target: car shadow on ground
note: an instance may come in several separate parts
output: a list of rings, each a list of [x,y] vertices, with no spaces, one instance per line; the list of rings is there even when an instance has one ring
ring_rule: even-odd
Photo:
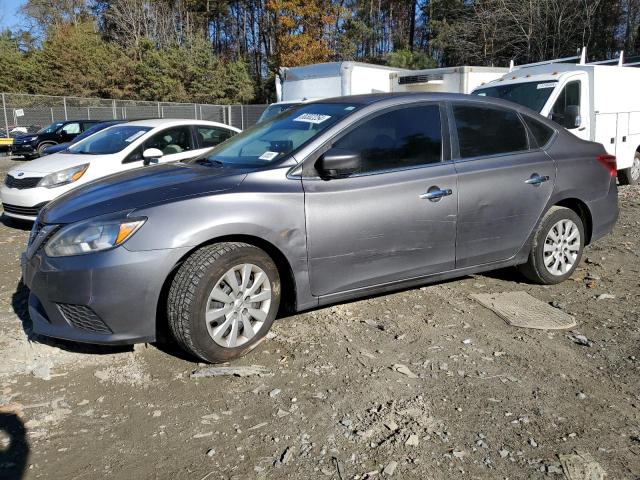
[[[18,480],[23,478],[27,465],[30,449],[27,437],[27,430],[24,424],[20,418],[16,413],[0,407],[0,477],[9,480]]]
[[[131,345],[115,346],[88,344],[40,336],[33,332],[33,325],[28,310],[29,288],[20,280],[12,297],[12,306],[15,313],[21,321],[23,330],[29,341],[34,343],[38,343],[61,349],[73,353],[77,353],[99,355],[129,352],[133,350]]]
[[[5,226],[10,228],[17,229],[24,231],[30,231],[33,225],[33,222],[25,220],[14,219],[14,218],[8,216],[1,212],[0,217],[0,223]]]

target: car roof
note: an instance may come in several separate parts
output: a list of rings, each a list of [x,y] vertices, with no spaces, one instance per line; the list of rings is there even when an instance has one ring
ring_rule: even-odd
[[[485,97],[476,95],[453,93],[406,92],[396,92],[394,93],[376,93],[329,98],[310,102],[311,103],[347,103],[363,105],[368,105],[383,102],[397,100],[432,101],[448,101],[452,102],[459,101],[471,101],[503,106],[513,108],[522,107],[517,104],[503,100],[490,97]]]
[[[241,131],[235,127],[217,122],[187,119],[161,119],[153,118],[155,119],[134,120],[126,123],[130,125],[152,127],[151,128],[172,126],[193,125],[212,126],[228,128],[237,131]]]

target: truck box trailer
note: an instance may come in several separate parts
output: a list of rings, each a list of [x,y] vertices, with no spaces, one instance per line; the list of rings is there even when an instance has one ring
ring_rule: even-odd
[[[411,71],[395,72],[390,75],[392,92],[437,92],[460,93],[468,94],[481,85],[501,77],[508,72],[508,68],[468,66],[439,68]]]
[[[579,56],[513,67],[509,73],[476,89],[474,94],[500,98],[524,105],[559,123],[578,137],[603,144],[609,153],[616,156],[619,181],[624,184],[636,184],[640,179],[640,69],[634,68],[637,64],[624,64],[622,52],[617,60],[601,62],[585,63],[586,51]],[[576,59],[579,63],[566,63]],[[617,62],[614,66],[606,63]]]
[[[390,82],[390,74],[402,71],[401,69],[363,63],[346,61],[344,62],[330,62],[290,68],[284,67],[280,69],[280,74],[276,80],[276,90],[278,102],[300,101],[341,96],[391,91]]]

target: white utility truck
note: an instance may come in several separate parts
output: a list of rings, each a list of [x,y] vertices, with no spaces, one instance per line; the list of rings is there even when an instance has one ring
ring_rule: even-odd
[[[395,72],[390,74],[391,92],[439,92],[468,94],[481,85],[501,77],[508,72],[507,68],[469,66],[460,66],[409,71]]]
[[[618,177],[621,184],[636,184],[640,179],[640,69],[634,68],[638,63],[624,64],[622,51],[616,60],[586,63],[586,52],[584,47],[580,56],[516,66],[512,65],[509,73],[478,88],[473,93],[479,95],[500,98],[524,105],[557,122],[579,137],[603,144],[609,153],[617,158]]]

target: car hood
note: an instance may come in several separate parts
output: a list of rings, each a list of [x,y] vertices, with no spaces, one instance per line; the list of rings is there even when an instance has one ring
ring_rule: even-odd
[[[165,164],[148,167],[144,167],[112,175],[92,182],[66,193],[43,208],[40,214],[40,221],[44,223],[62,224],[75,222],[102,215],[123,211],[128,211],[157,204],[167,203],[183,198],[208,194],[232,189],[240,184],[250,169],[244,168],[208,166],[196,164]]]
[[[52,154],[33,160],[22,166],[10,170],[9,173],[14,176],[18,173],[22,172],[31,176],[53,173],[64,169],[97,161],[108,161],[113,155],[94,155],[72,154],[60,152]]]

